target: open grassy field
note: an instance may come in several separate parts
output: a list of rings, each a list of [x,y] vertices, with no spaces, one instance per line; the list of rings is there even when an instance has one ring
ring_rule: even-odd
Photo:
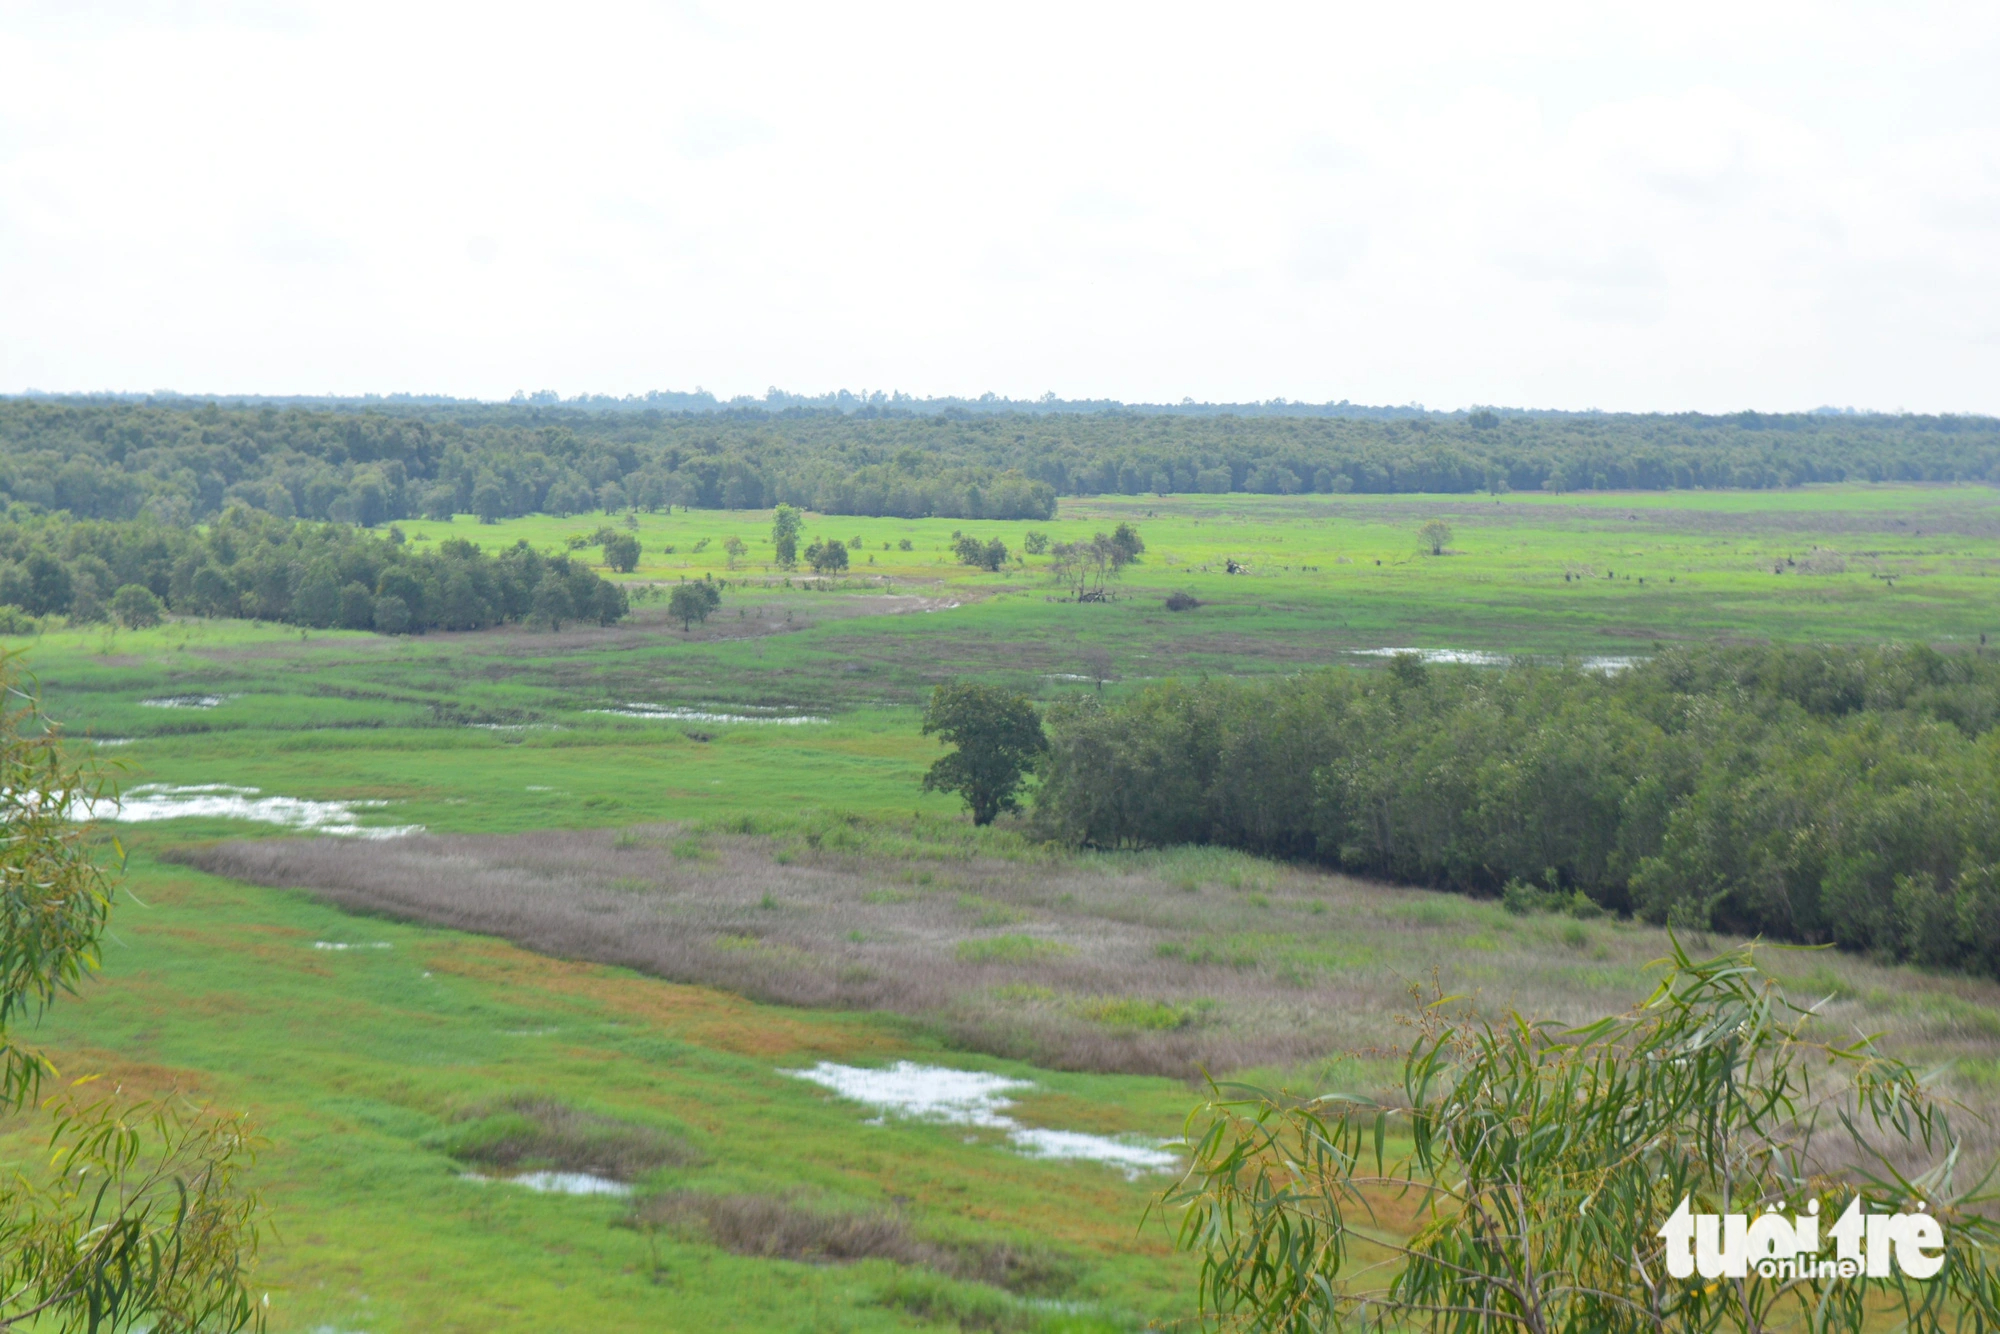
[[[1382,1087],[1411,985],[1437,979],[1488,1006],[1583,1018],[1635,999],[1665,937],[1633,924],[1510,917],[1494,906],[1213,853],[1071,854],[1038,849],[1007,829],[978,834],[917,782],[937,748],[917,733],[918,701],[951,674],[1016,685],[1041,698],[1177,674],[1282,672],[1394,647],[1620,658],[1678,638],[1972,643],[2000,629],[2000,494],[1983,488],[1847,487],[1764,493],[1461,497],[1187,497],[1066,504],[1050,524],[808,518],[807,535],[862,539],[847,578],[828,584],[764,568],[766,513],[641,515],[639,587],[708,573],[731,582],[718,616],[685,635],[653,597],[621,626],[394,638],[191,620],[137,632],[87,628],[16,640],[54,715],[121,769],[130,865],[102,975],[42,1029],[68,1065],[251,1109],[270,1140],[260,1166],[278,1225],[263,1267],[274,1330],[1130,1328],[1189,1315],[1192,1264],[1140,1217],[1165,1178],[1143,1166],[1180,1124],[1197,1066],[1295,1083]],[[1776,965],[1834,1002],[1829,1021],[1883,1031],[1982,1106],[2000,1087],[2000,989],[1796,952]],[[1066,539],[1134,523],[1148,547],[1107,604],[1055,603],[1039,557],[990,575],[950,563],[950,533]],[[899,1117],[788,1072],[905,1061],[1020,1080],[989,1119]],[[560,543],[606,519],[406,524],[410,540]],[[602,1171],[638,1196],[542,1193],[491,1179],[527,1167],[592,1170],[599,1141],[626,1145]],[[1040,1131],[1099,1137],[1142,1154],[1133,1163],[1035,1155]],[[497,1156],[481,1135],[510,1116],[536,1122],[543,1149]],[[1422,554],[1415,528],[1433,516],[1454,526],[1449,555]],[[375,841],[297,835],[411,827],[426,835]],[[736,571],[720,551],[731,534],[750,546]],[[1174,589],[1204,605],[1167,612]]]
[[[1108,668],[1113,680],[1291,670],[1393,647],[1623,658],[1673,640],[1975,643],[2000,629],[2000,491],[1981,487],[1824,487],[1785,492],[1451,498],[1192,496],[1144,502],[1070,502],[1051,524],[809,517],[808,534],[861,542],[846,577],[824,581],[768,568],[767,513],[701,511],[637,516],[643,551],[633,590],[704,574],[733,582],[723,609],[693,634],[670,633],[662,604],[646,600],[626,625],[540,636],[516,627],[471,635],[400,639],[227,623],[182,623],[140,633],[93,629],[42,636],[35,661],[59,677],[67,720],[107,735],[224,729],[550,722],[609,704],[743,704],[847,715],[908,705],[948,674],[1011,682],[1040,696]],[[954,531],[1001,537],[1018,553],[1029,531],[1075,539],[1125,520],[1149,543],[1145,559],[1113,586],[1119,601],[1084,605],[1056,601],[1041,556],[992,575],[954,563],[947,549]],[[524,540],[553,549],[604,524],[604,516],[408,525],[413,542],[464,536],[490,546]],[[137,699],[179,694],[227,694],[226,710],[135,712]],[[1433,516],[1454,528],[1447,555],[1426,555],[1415,530]],[[1161,604],[1176,589],[1204,604],[1176,614]],[[733,534],[749,549],[733,572],[721,545]]]

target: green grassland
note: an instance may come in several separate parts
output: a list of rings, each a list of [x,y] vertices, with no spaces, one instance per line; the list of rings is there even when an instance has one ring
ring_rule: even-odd
[[[33,661],[60,690],[68,721],[106,735],[234,728],[549,722],[604,703],[745,704],[845,713],[912,705],[937,679],[957,673],[1010,683],[1042,696],[1091,671],[1101,651],[1114,680],[1291,670],[1397,646],[1605,657],[1647,653],[1655,643],[1699,640],[1977,643],[2000,626],[2000,493],[1986,487],[1844,487],[1777,492],[1412,498],[1200,496],[1068,503],[1050,524],[808,516],[807,535],[860,539],[849,574],[829,581],[769,568],[768,513],[700,511],[636,516],[644,553],[630,584],[642,597],[666,581],[707,575],[732,581],[725,607],[692,635],[667,634],[663,605],[643,599],[632,627],[537,637],[521,630],[406,639],[186,621],[139,633],[94,628],[41,636]],[[1149,545],[1106,605],[1059,602],[1039,556],[992,575],[955,564],[948,550],[953,531],[1000,537],[1019,553],[1029,531],[1072,539],[1132,521]],[[552,549],[605,523],[604,516],[407,525],[419,545],[458,536],[494,546],[524,540]],[[229,707],[198,717],[132,709],[140,697],[189,692],[229,693]],[[1415,530],[1433,516],[1454,527],[1447,555],[1425,555]],[[1161,605],[1171,590],[1192,592],[1204,605],[1176,614]],[[731,571],[721,545],[732,534],[749,547],[740,569]]]
[[[1770,492],[1691,492],[1465,497],[1381,496],[1178,496],[1148,500],[1067,500],[1051,523],[809,517],[807,536],[861,539],[848,582],[947,583],[956,592],[1040,594],[1037,558],[996,577],[952,567],[948,543],[958,530],[1002,538],[1017,555],[1032,530],[1061,542],[1129,521],[1148,539],[1148,558],[1123,581],[1134,600],[1182,587],[1211,605],[1196,626],[1134,608],[1137,626],[1081,608],[1010,627],[1034,642],[1084,634],[1174,654],[1209,670],[1240,671],[1251,664],[1388,644],[1581,654],[1640,651],[1654,639],[1972,638],[1991,631],[2000,554],[2000,492],[1988,487],[1829,486]],[[732,534],[747,543],[744,574],[769,579],[763,515],[700,511],[640,517],[641,579],[728,573],[720,544]],[[470,531],[549,546],[602,520],[533,518]],[[1416,529],[1435,516],[1455,530],[1447,557],[1425,555]],[[1267,640],[1309,635],[1311,643],[1237,644],[1235,635]],[[1798,565],[1816,549],[1829,554],[1808,574]],[[442,526],[411,524],[411,531],[434,537]],[[1242,576],[1223,572],[1230,558],[1249,568]],[[907,538],[914,551],[883,550]]]
[[[140,837],[101,983],[57,1012],[44,1031],[67,1071],[98,1070],[148,1093],[175,1083],[221,1105],[251,1107],[268,1139],[260,1172],[279,1226],[262,1272],[278,1329],[905,1328],[906,1320],[870,1301],[888,1266],[830,1269],[736,1258],[706,1247],[658,1244],[619,1223],[624,1201],[543,1195],[460,1179],[460,1168],[427,1143],[455,1111],[511,1093],[532,1092],[674,1130],[703,1150],[706,1166],[668,1170],[659,1184],[807,1195],[826,1202],[882,1207],[898,1196],[913,1212],[975,1232],[1040,1240],[1101,1261],[1076,1299],[1085,1310],[1167,1314],[1184,1279],[1161,1239],[1136,1230],[1149,1187],[1104,1168],[1032,1161],[956,1127],[863,1124],[869,1114],[780,1072],[819,1060],[946,1059],[958,1066],[1012,1071],[1006,1064],[941,1053],[919,1032],[869,1017],[774,1011],[716,993],[545,959],[475,938],[344,916],[294,895],[256,890],[154,863]],[[1099,1109],[1099,1123],[1171,1135],[1185,1093],[1169,1082],[1029,1072],[1040,1090]],[[315,943],[372,946],[336,952]]]
[[[397,638],[235,622],[174,621],[142,632],[88,627],[8,639],[71,734],[92,738],[122,784],[226,784],[315,801],[365,802],[359,821],[473,835],[839,810],[886,820],[956,812],[917,783],[937,748],[918,734],[916,707],[931,684],[955,674],[1016,686],[1040,698],[1174,675],[1286,672],[1397,646],[1594,657],[1640,654],[1671,640],[1916,641],[1968,646],[2000,629],[2000,493],[1986,488],[1854,486],[1772,492],[1400,497],[1227,495],[1069,501],[1050,523],[807,517],[806,536],[861,539],[845,577],[825,581],[768,567],[768,512],[640,514],[635,594],[686,576],[730,581],[717,616],[684,634],[654,594],[623,625]],[[1176,1080],[1041,1070],[957,1050],[917,1019],[777,1008],[599,966],[549,960],[490,939],[342,914],[295,892],[236,884],[160,860],[175,845],[282,831],[209,817],[118,828],[132,857],[101,976],[42,1027],[69,1070],[105,1070],[137,1089],[181,1085],[225,1106],[250,1108],[270,1141],[259,1168],[278,1223],[263,1268],[274,1330],[823,1329],[951,1328],[951,1299],[888,1301],[906,1280],[885,1260],[840,1267],[755,1258],[619,1225],[626,1204],[465,1182],[435,1138],[457,1113],[526,1089],[673,1131],[703,1151],[703,1165],[668,1169],[653,1183],[904,1209],[922,1227],[992,1238],[1039,1240],[1079,1259],[1081,1278],[1055,1305],[1010,1298],[998,1321],[1018,1329],[1123,1327],[1189,1314],[1192,1266],[1139,1220],[1158,1182],[1086,1163],[1032,1161],[967,1128],[888,1121],[780,1072],[825,1059],[871,1064],[907,1059],[1015,1074],[1036,1084],[1019,1114],[1057,1128],[1172,1136],[1193,1096]],[[1991,1081],[2000,1016],[1992,988],[1838,962],[1835,984],[1955,1062],[1968,1087]],[[989,575],[951,561],[954,529],[1021,548],[1029,530],[1067,541],[1124,521],[1138,526],[1148,550],[1104,605],[1060,602],[1038,556]],[[1375,951],[1420,978],[1443,941],[1476,952],[1512,929],[1496,907],[1370,887],[1383,906],[1338,953],[1356,967]],[[1616,994],[1636,995],[1655,940],[1638,927],[1593,923],[1582,946],[1554,927],[1518,944]],[[552,549],[615,518],[405,523],[409,541],[529,542]],[[636,703],[713,715],[825,718],[800,725],[598,712]],[[1282,932],[1229,945],[1272,969],[1300,965]],[[1405,940],[1392,924],[1403,902],[1451,927]],[[1415,529],[1434,516],[1453,525],[1448,555],[1427,555]],[[209,709],[141,703],[187,694],[222,697]],[[733,534],[750,548],[733,571],[721,548]],[[1175,614],[1161,600],[1177,589],[1203,604]],[[388,946],[335,952],[314,942]],[[30,1152],[16,1131],[3,1156]]]

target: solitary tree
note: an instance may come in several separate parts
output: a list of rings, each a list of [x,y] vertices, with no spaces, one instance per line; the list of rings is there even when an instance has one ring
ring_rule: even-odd
[[[740,560],[745,553],[746,547],[740,537],[733,534],[726,538],[723,544],[727,564],[729,569],[733,570],[737,568]]]
[[[789,504],[781,503],[773,510],[772,537],[776,562],[781,568],[790,569],[796,567],[798,555],[798,540],[802,519],[800,512]]]
[[[1302,1099],[1223,1087],[1190,1119],[1191,1168],[1163,1202],[1181,1212],[1180,1242],[1204,1255],[1199,1289],[1205,1313],[1221,1328],[1281,1332],[1422,1330],[1453,1334],[1682,1334],[1686,1331],[1992,1330],[2000,1316],[2000,1227],[1991,1216],[1990,1173],[1960,1172],[1962,1148],[1933,1083],[1862,1038],[1820,1032],[1824,1020],[1788,1000],[1745,948],[1699,962],[1676,946],[1662,982],[1637,1009],[1578,1029],[1511,1016],[1497,1025],[1435,1002],[1421,1013],[1396,1106],[1337,1096]],[[1830,1278],[1819,1266],[1854,1258],[1865,1222],[1871,1256],[1896,1237],[1897,1264]]]
[[[609,568],[624,573],[631,573],[636,567],[642,549],[636,535],[608,533],[602,539],[604,562]]]
[[[46,1116],[51,1153],[0,1180],[0,1329],[103,1330],[149,1327],[157,1331],[241,1330],[258,1316],[245,1284],[261,1224],[259,1202],[241,1181],[252,1146],[243,1120],[207,1113],[174,1092],[144,1103],[87,1091],[84,1079],[38,1104],[37,1096],[56,1070],[11,1024],[31,1020],[95,969],[111,904],[109,878],[93,859],[92,808],[109,796],[101,776],[67,756],[57,729],[30,703],[0,711],[0,996],[0,1118]],[[11,659],[0,654],[0,697],[23,698]]]
[[[1419,530],[1419,535],[1433,556],[1441,556],[1454,535],[1451,527],[1441,519],[1433,518],[1424,523]]]
[[[684,633],[690,632],[693,622],[704,622],[710,613],[720,606],[720,593],[712,582],[704,580],[681,583],[674,588],[669,599],[669,615],[683,623]]]
[[[1114,676],[1113,661],[1109,651],[1100,645],[1093,644],[1084,648],[1080,655],[1080,664],[1084,667],[1085,673],[1095,684],[1097,692],[1101,695],[1103,685]]]
[[[1022,780],[1048,746],[1039,717],[1027,697],[994,687],[954,682],[935,687],[921,726],[924,735],[935,735],[955,749],[937,760],[924,777],[924,790],[959,792],[971,810],[976,825],[989,825],[1001,811],[1020,809],[1016,795]]]
[[[159,624],[164,617],[165,609],[159,598],[147,587],[137,584],[126,584],[118,589],[112,598],[111,611],[120,623],[131,629],[145,628]]]
[[[1130,524],[1121,522],[1113,531],[1110,541],[1118,554],[1114,559],[1118,567],[1138,562],[1146,546],[1137,531]]]
[[[838,539],[815,540],[808,546],[805,553],[807,561],[816,573],[824,576],[846,570],[849,565],[848,547]]]
[[[577,608],[579,617],[592,617],[602,626],[608,626],[623,618],[630,610],[629,600],[623,588],[612,582],[599,579],[594,581],[588,606]]]

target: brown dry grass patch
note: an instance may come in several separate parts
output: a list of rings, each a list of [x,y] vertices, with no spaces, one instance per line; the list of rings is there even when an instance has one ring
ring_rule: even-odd
[[[373,843],[311,838],[228,842],[169,854],[211,872],[261,884],[300,888],[344,908],[501,937],[545,957],[619,966],[768,1003],[909,1015],[966,1047],[1061,1068],[1193,1076],[1360,1054],[1384,1077],[1408,1038],[1396,1020],[1433,981],[1485,1009],[1576,1023],[1624,1010],[1651,987],[1646,967],[1671,949],[1666,933],[1633,923],[1508,916],[1495,905],[1200,849],[1140,854],[1047,855],[955,827],[924,832],[853,827],[836,820],[770,836],[674,826],[485,836],[423,836]],[[1979,979],[1927,975],[1837,953],[1778,950],[1765,961],[1802,995],[1825,996],[1830,1031],[1882,1033],[1894,1051],[1916,1062],[1956,1065],[1959,1090],[1978,1107],[2000,1102],[2000,987]],[[828,1030],[827,1017],[789,1016],[708,991],[632,987],[600,970],[466,944],[436,950],[437,968],[497,978],[531,968],[538,983],[646,1018],[707,1044],[760,1055],[873,1048],[882,1035]]]
[[[754,1194],[716,1194],[685,1190],[641,1197],[627,1221],[640,1230],[657,1230],[705,1241],[738,1255],[822,1264],[881,1259],[908,1266],[928,1268],[953,1278],[986,1284],[1029,1296],[1056,1296],[1071,1289],[1082,1274],[1075,1260],[1043,1247],[1029,1247],[1007,1242],[938,1239],[918,1235],[901,1214],[885,1210],[843,1210],[813,1206],[794,1200]]]
[[[660,1031],[713,1050],[769,1058],[823,1057],[845,1059],[888,1054],[897,1049],[891,1036],[872,1026],[845,1022],[840,1016],[789,1014],[731,993],[697,985],[671,985],[634,988],[624,978],[595,963],[548,957],[481,940],[440,945],[424,954],[426,970],[481,982],[533,987],[540,992],[576,1000],[643,1021]]]
[[[85,1099],[112,1095],[124,1100],[154,1100],[178,1094],[199,1100],[207,1096],[208,1076],[202,1071],[135,1060],[122,1054],[98,1048],[37,1048],[55,1066],[56,1074],[44,1082],[41,1092],[43,1098],[57,1096],[72,1089]]]

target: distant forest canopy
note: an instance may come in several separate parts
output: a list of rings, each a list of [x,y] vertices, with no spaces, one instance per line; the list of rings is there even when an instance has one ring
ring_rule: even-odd
[[[847,397],[827,405],[668,407],[637,400],[492,404],[390,400],[295,405],[36,397],[0,399],[0,496],[89,519],[149,516],[176,527],[207,519],[235,501],[280,517],[376,524],[404,518],[473,514],[482,519],[669,507],[755,509],[785,502],[824,513],[998,519],[1052,517],[1057,496],[1192,492],[1367,493],[1775,487],[1844,480],[2000,483],[2000,418],[1746,413],[1729,416],[1457,412],[1274,404],[1227,412],[1196,406],[1086,411],[959,404],[919,411],[919,400]]]
[[[597,575],[582,559],[538,553],[523,542],[490,554],[460,536],[418,553],[394,527],[380,537],[345,524],[297,522],[234,506],[201,533],[143,522],[78,521],[61,515],[0,519],[0,629],[20,633],[19,612],[34,618],[60,614],[73,624],[113,619],[148,625],[167,612],[395,633],[478,629],[508,621],[539,623],[555,630],[570,622],[614,623],[629,611],[625,590]]]

